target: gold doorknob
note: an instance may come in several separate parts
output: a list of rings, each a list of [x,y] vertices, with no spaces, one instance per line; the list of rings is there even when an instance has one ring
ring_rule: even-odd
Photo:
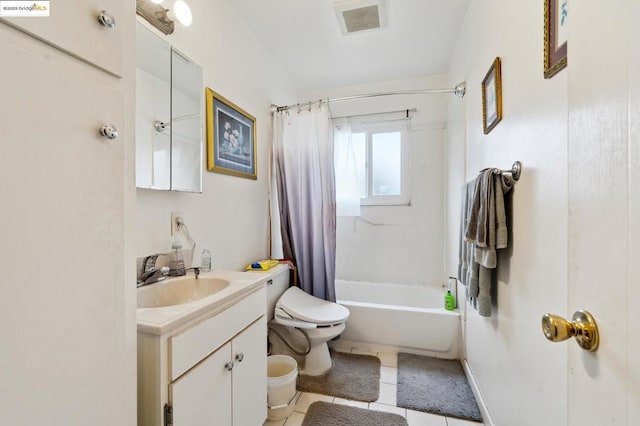
[[[568,339],[575,336],[578,345],[582,348],[589,351],[595,351],[599,344],[599,337],[598,328],[594,318],[589,312],[583,310],[579,310],[574,313],[571,321],[553,314],[545,313],[542,318],[542,327],[543,333],[547,339],[553,342],[560,342]]]

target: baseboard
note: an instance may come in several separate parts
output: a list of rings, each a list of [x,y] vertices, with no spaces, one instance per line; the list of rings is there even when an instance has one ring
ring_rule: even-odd
[[[483,420],[484,425],[489,426],[496,426],[490,414],[487,406],[482,395],[479,390],[477,383],[474,376],[466,359],[463,359],[462,362],[463,367],[471,388],[478,404]]]
[[[345,339],[341,338],[329,342],[329,347],[339,349],[359,349],[374,352],[402,352],[426,356],[443,359],[459,359],[458,348],[445,352],[431,351],[401,346],[378,344],[374,343],[357,341],[355,340]]]

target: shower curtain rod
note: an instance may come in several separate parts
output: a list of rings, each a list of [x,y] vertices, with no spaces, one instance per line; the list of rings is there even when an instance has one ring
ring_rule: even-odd
[[[329,103],[334,102],[339,102],[360,99],[385,96],[420,94],[433,94],[452,93],[461,98],[463,98],[465,94],[466,88],[465,82],[461,82],[452,89],[427,89],[411,90],[388,92],[373,93],[335,98],[323,99],[316,101],[312,101],[284,106],[279,106],[273,105],[274,109],[272,111],[280,112],[296,108],[300,109],[306,106],[310,108],[314,103],[327,102]]]

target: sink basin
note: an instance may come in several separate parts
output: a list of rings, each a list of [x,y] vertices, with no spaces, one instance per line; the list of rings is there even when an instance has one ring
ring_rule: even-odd
[[[171,279],[142,287],[137,290],[137,308],[156,308],[183,304],[198,300],[216,293],[228,287],[230,283],[229,280],[221,278],[202,278],[187,277],[183,278]]]

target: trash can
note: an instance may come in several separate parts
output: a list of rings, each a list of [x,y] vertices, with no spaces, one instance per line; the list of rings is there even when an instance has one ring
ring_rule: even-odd
[[[293,412],[295,404],[296,386],[296,381],[298,373],[297,363],[295,359],[286,355],[273,355],[267,357],[268,409],[268,421],[277,421],[285,419]]]

